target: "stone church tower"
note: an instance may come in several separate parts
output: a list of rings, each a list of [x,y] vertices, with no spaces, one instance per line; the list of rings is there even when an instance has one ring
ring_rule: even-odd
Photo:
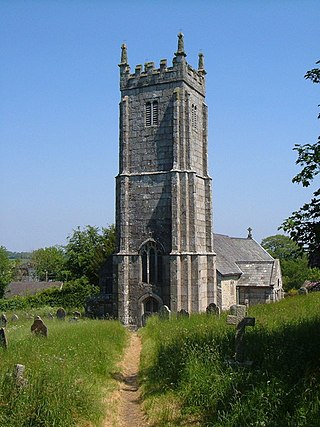
[[[173,66],[167,66],[167,60],[160,60],[160,68],[155,68],[153,62],[146,63],[144,68],[138,64],[132,74],[128,63],[126,46],[122,45],[120,72],[121,101],[120,106],[120,152],[119,173],[116,179],[116,214],[117,252],[114,258],[114,299],[118,316],[123,323],[140,325],[142,316],[159,310],[162,305],[166,305],[174,312],[184,309],[190,312],[200,312],[205,310],[209,303],[216,302],[215,255],[213,248],[211,179],[208,174],[207,153],[207,107],[205,103],[205,75],[203,55],[199,53],[199,63],[197,71],[186,62],[183,34],[178,34],[178,48],[173,60]]]

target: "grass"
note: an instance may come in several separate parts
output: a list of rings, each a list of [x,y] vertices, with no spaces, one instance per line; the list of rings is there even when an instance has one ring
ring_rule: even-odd
[[[143,346],[141,365],[141,375],[146,409],[153,424],[159,427],[196,425],[201,426],[237,427],[242,426],[295,427],[299,426],[318,427],[320,412],[320,294],[310,294],[306,297],[299,296],[282,301],[276,304],[255,306],[250,309],[249,315],[256,317],[256,327],[247,329],[245,339],[247,361],[251,359],[254,363],[250,369],[228,364],[234,352],[234,327],[226,324],[226,314],[219,319],[212,316],[202,315],[195,315],[188,319],[180,319],[165,322],[153,317],[142,332]]]
[[[0,348],[0,425],[7,427],[43,427],[100,426],[105,414],[105,405],[103,401],[107,393],[111,391],[114,386],[112,375],[121,356],[126,340],[127,334],[123,327],[117,322],[113,321],[82,320],[74,323],[66,321],[47,320],[43,317],[48,329],[48,338],[33,336],[30,331],[32,320],[22,320],[16,323],[8,323],[7,334],[9,345],[7,350]],[[13,375],[13,368],[16,363],[25,365],[25,376],[28,384],[24,387],[16,387]],[[24,318],[22,312],[19,317]]]

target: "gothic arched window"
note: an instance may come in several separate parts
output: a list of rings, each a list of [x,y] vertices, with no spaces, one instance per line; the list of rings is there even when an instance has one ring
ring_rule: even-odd
[[[142,282],[155,285],[162,282],[162,260],[161,251],[155,241],[150,240],[143,245],[140,250],[141,270],[141,276]]]

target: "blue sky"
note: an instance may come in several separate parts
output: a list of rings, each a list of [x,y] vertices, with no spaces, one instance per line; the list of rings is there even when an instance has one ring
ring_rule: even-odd
[[[320,58],[320,2],[308,0],[294,1],[227,1],[169,1],[47,0],[30,1],[0,0],[0,50],[2,62],[0,69],[0,244],[13,251],[29,250],[66,243],[66,237],[78,226],[92,225],[105,226],[114,223],[114,178],[118,171],[118,122],[120,45],[126,41],[131,69],[147,61],[154,61],[158,67],[161,58],[167,58],[169,65],[177,48],[177,33],[184,32],[187,61],[196,68],[198,51],[204,52],[207,75],[207,102],[209,109],[209,167],[213,182],[214,228],[216,232],[236,236],[245,236],[250,225],[256,240],[275,234],[283,219],[309,199],[313,188],[305,189],[290,181],[299,170],[295,163],[294,144],[314,142],[319,134],[318,107],[320,86],[304,80],[305,71],[313,67]]]

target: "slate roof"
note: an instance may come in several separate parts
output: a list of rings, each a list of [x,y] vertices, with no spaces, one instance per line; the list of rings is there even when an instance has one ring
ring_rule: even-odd
[[[42,291],[49,288],[62,288],[64,282],[56,281],[48,282],[42,281],[38,282],[24,281],[19,282],[14,282],[10,283],[6,289],[5,298],[10,298],[14,296],[21,296],[32,295]]]
[[[261,245],[251,238],[236,238],[218,234],[214,234],[213,237],[214,250],[217,254],[216,263],[218,272],[222,275],[240,275],[238,285],[253,286],[269,286],[272,280],[274,269],[275,260],[271,256]]]

